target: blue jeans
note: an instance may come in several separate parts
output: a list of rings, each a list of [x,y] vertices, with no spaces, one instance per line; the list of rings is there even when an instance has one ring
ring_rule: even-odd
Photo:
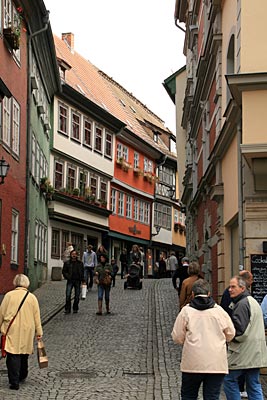
[[[98,300],[103,300],[104,293],[105,295],[105,301],[108,302],[109,300],[110,290],[111,286],[106,286],[98,285]]]
[[[249,400],[264,400],[260,380],[260,368],[252,368],[254,369],[249,369],[229,370],[229,374],[225,376],[224,381],[224,390],[227,400],[240,400],[240,391],[238,382],[238,378],[243,374],[245,375],[246,386],[246,390],[248,394]]]
[[[71,297],[72,289],[74,288],[75,293],[73,305],[73,311],[78,311],[78,307],[80,295],[80,290],[81,282],[77,280],[69,280],[67,281],[66,290],[66,296],[65,311],[70,312],[71,310]]]
[[[198,400],[198,394],[201,383],[203,383],[203,400],[220,400],[220,394],[221,388],[225,374],[201,373],[188,373],[182,372],[182,377],[181,398],[183,400]]]
[[[86,267],[88,266],[84,267],[84,279],[86,283],[87,287],[87,289],[92,288],[93,284],[94,268],[95,267]]]

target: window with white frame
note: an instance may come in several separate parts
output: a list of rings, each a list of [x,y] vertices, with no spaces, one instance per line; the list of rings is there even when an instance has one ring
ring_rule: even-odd
[[[84,118],[83,136],[83,144],[91,148],[92,146],[92,121],[86,118]]]
[[[117,159],[119,159],[123,157],[125,160],[126,161],[128,162],[128,155],[129,151],[128,147],[123,145],[120,143],[118,143],[117,146]]]
[[[122,192],[117,192],[119,193],[118,196],[118,215],[123,216],[124,216],[124,193]]]
[[[179,217],[179,212],[176,208],[174,211],[174,223],[176,223],[180,222]]]
[[[111,194],[111,209],[112,213],[116,214],[116,193],[117,193],[115,189],[112,189]]]
[[[134,168],[138,168],[139,166],[139,153],[135,151],[134,154]]]
[[[103,132],[103,128],[97,125],[96,124],[95,131],[95,150],[99,152],[102,152],[102,148]]]
[[[152,174],[153,170],[153,162],[147,158],[144,158],[144,172],[151,172]]]
[[[68,165],[67,168],[67,189],[71,192],[75,188],[76,174],[76,169],[73,167]]]
[[[159,166],[158,173],[159,181],[170,186],[173,186],[174,180],[174,176],[175,172],[173,168],[168,167],[164,166]]]
[[[128,195],[127,194],[126,201],[126,218],[132,219],[132,196]]]
[[[80,169],[79,174],[79,185],[80,195],[83,196],[85,195],[85,189],[87,185],[88,179],[88,172],[84,171],[85,170]]]
[[[95,196],[96,197],[97,197],[98,191],[98,179],[96,175],[95,174],[91,174],[90,177],[90,185],[91,195]]]
[[[12,99],[5,96],[3,100],[3,130],[2,137],[3,143],[10,147],[11,143],[11,107]]]
[[[21,19],[16,7],[11,0],[4,0],[4,28],[8,28],[11,27],[14,29],[18,28],[19,29],[20,29]],[[20,60],[20,49],[16,50],[12,50],[15,57],[19,60]],[[0,15],[1,15],[2,18],[2,12]],[[0,10],[1,12],[1,7]]]
[[[171,207],[159,203],[155,203],[154,214],[154,224],[162,227],[168,230],[171,230]]]
[[[107,182],[101,179],[100,184],[100,200],[102,201],[106,201],[107,199]]]
[[[64,179],[64,174],[63,176],[64,170],[64,165],[63,163],[56,160],[55,162],[54,177],[54,185],[56,190],[63,188],[64,184],[63,185]]]
[[[13,209],[12,210],[12,219],[11,238],[11,263],[19,264],[18,263],[18,247],[19,227],[19,213],[17,210]]]
[[[135,198],[134,201],[134,214],[133,216],[135,221],[138,221],[139,209],[139,203],[138,199]]]
[[[75,111],[73,110],[71,110],[71,138],[76,140],[80,142],[81,138],[80,139],[81,125],[81,115]]]
[[[18,102],[13,98],[13,111],[12,120],[13,124],[12,125],[12,145],[11,147],[13,152],[18,156],[19,156],[20,135],[20,107]]]
[[[105,156],[110,157],[112,157],[112,134],[106,131],[105,149]]]
[[[39,221],[37,220],[35,220],[35,230],[34,247],[34,260],[37,261],[38,257],[38,237],[39,225]]]
[[[51,249],[51,257],[54,258],[59,258],[60,256],[60,231],[57,229],[52,229]]]
[[[38,142],[36,144],[36,173],[35,178],[38,183],[39,183],[40,177],[40,146]]]
[[[139,220],[140,222],[144,222],[144,203],[145,202],[141,201],[139,203]]]
[[[31,172],[33,177],[35,178],[36,158],[36,138],[34,133],[32,133],[32,139],[31,148],[32,152],[31,163]]]
[[[144,204],[144,222],[145,224],[149,224],[150,222],[150,204],[146,202]]]
[[[68,135],[68,107],[61,103],[59,103],[59,116],[58,127],[60,132],[65,134]]]

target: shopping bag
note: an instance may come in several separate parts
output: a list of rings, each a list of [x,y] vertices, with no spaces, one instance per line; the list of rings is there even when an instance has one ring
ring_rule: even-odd
[[[1,354],[2,358],[5,358],[6,356],[5,346],[6,340],[6,335],[2,334],[1,337]]]
[[[86,284],[82,284],[81,289],[81,299],[84,300],[86,299],[87,290],[87,286]]]
[[[43,340],[38,340],[37,343],[37,356],[39,367],[40,368],[47,368],[48,366],[48,359],[45,348]]]

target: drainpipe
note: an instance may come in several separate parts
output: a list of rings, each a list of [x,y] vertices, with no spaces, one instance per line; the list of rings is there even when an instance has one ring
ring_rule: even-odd
[[[25,233],[25,253],[24,274],[28,275],[29,250],[29,239],[30,241],[29,229],[30,225],[29,220],[30,211],[29,210],[29,196],[30,178],[29,169],[30,165],[31,135],[31,121],[30,117],[31,113],[31,82],[30,77],[32,64],[31,53],[31,40],[36,36],[44,32],[48,29],[49,23],[49,13],[48,10],[44,20],[45,26],[38,31],[32,33],[29,25],[28,27],[27,27],[30,33],[27,39],[28,61],[28,65],[27,72],[28,70],[27,101],[27,144],[26,167],[26,210]]]
[[[243,215],[243,172],[242,159],[241,148],[240,146],[242,142],[242,132],[241,121],[240,121],[237,126],[238,148],[238,205],[239,211],[238,215],[239,237],[239,269],[244,268],[244,241],[243,236],[244,234]]]

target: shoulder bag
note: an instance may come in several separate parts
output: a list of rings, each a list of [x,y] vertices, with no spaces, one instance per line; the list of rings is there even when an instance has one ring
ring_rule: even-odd
[[[11,320],[9,323],[6,333],[1,335],[1,352],[2,358],[5,358],[6,356],[5,345],[6,341],[6,337],[10,328],[16,317],[26,298],[29,293],[29,291],[27,291],[27,292],[23,298],[15,315]]]

